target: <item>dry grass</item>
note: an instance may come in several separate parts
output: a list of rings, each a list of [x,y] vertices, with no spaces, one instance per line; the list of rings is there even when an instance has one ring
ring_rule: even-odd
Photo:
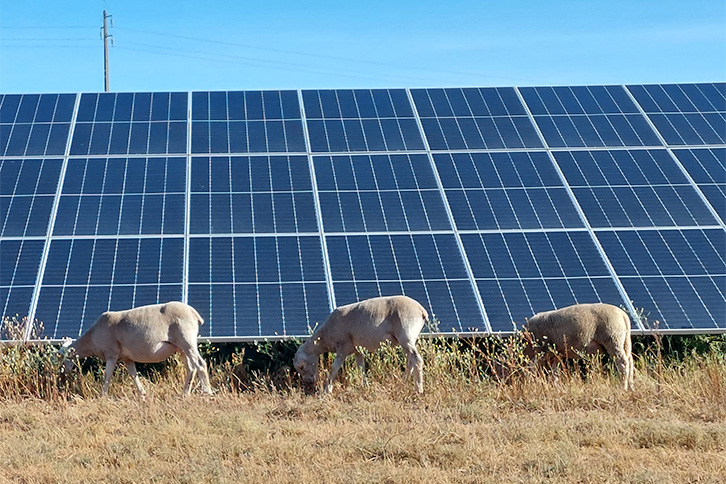
[[[401,380],[402,354],[387,347],[369,359],[369,385],[363,386],[353,364],[348,365],[332,396],[306,396],[286,372],[257,379],[252,391],[237,394],[229,389],[230,365],[222,364],[212,368],[213,381],[219,390],[216,396],[180,398],[182,365],[178,362],[158,372],[151,372],[146,402],[137,398],[131,380],[121,371],[114,377],[109,398],[99,398],[100,381],[97,372],[71,378],[64,386],[53,372],[8,373],[6,369],[34,352],[52,368],[55,361],[48,349],[17,347],[1,349],[0,386],[0,482],[39,483],[96,483],[187,482],[192,483],[285,482],[403,482],[408,483],[485,482],[642,483],[723,482],[726,475],[726,362],[723,355],[692,356],[675,365],[640,356],[634,392],[622,392],[609,364],[603,369],[599,359],[590,363],[596,369],[583,381],[578,372],[566,371],[556,380],[524,369],[506,384],[487,377],[487,353],[473,346],[425,342],[421,342],[426,364],[426,393],[416,396],[411,382]]]

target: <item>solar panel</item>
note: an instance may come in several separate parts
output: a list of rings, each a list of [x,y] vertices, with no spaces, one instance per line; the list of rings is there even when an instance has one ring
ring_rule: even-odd
[[[581,147],[654,146],[662,144],[624,88],[620,86],[597,86],[593,87],[564,87],[522,88],[521,93],[549,148],[566,147],[570,148]]]
[[[625,303],[594,242],[585,230],[575,231],[530,231],[475,233],[462,235],[467,254],[472,266],[473,273],[494,331],[512,331],[515,322],[521,322],[543,308],[563,307],[577,302],[592,301],[605,301],[625,307]]]
[[[708,149],[694,149],[672,150],[675,155],[704,196],[718,214],[722,222],[726,220],[726,149],[722,148]]]
[[[207,321],[200,334],[214,340],[245,340],[304,336],[336,306],[379,295],[407,294],[425,305],[441,333],[511,332],[534,313],[579,302],[609,302],[630,311],[635,331],[726,332],[726,83],[664,85],[126,93],[0,95],[0,302],[4,316],[32,317],[39,337],[79,336],[104,311],[173,300],[189,301]]]
[[[706,84],[631,86],[629,88],[667,144],[672,146],[685,145],[723,145],[726,141],[726,96],[722,85]]]
[[[314,156],[314,163],[324,229],[328,232],[424,231],[451,229],[429,159],[425,154],[381,154],[373,155]]]
[[[543,146],[523,105],[513,88],[471,88],[469,89],[437,89],[413,90],[412,94],[430,150],[529,148]]]
[[[676,160],[665,150],[603,150],[597,151],[556,152],[555,157],[567,180],[592,227],[649,227],[714,225],[719,223],[686,175],[677,165]]]
[[[514,152],[434,154],[434,159],[437,170],[440,174],[445,194],[452,211],[458,230],[481,230],[583,227],[583,223],[548,155],[544,152],[533,152],[519,151]]]

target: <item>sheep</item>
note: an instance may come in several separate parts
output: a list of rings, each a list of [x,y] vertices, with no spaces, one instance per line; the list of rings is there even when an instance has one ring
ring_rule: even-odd
[[[626,312],[613,305],[601,303],[578,304],[555,310],[538,313],[528,319],[524,327],[525,334],[529,333],[532,339],[527,344],[523,353],[532,360],[538,354],[545,353],[540,362],[551,367],[557,360],[557,356],[547,349],[547,345],[553,345],[557,353],[565,358],[576,358],[578,351],[584,351],[589,354],[593,354],[604,349],[613,358],[622,377],[625,391],[633,388],[634,364],[632,355],[631,330],[630,318]]]
[[[67,340],[61,348],[64,355],[64,372],[70,372],[74,364],[70,356],[79,357],[97,356],[106,362],[105,375],[101,396],[107,395],[111,377],[118,361],[124,362],[128,373],[132,378],[141,397],[145,397],[145,391],[136,372],[135,362],[150,363],[160,362],[177,352],[184,354],[187,372],[183,394],[188,395],[191,390],[191,384],[195,374],[199,372],[203,393],[211,394],[206,362],[199,354],[197,346],[198,327],[205,322],[194,308],[181,302],[169,302],[161,304],[149,305],[121,311],[105,311],[90,328],[76,341]]]
[[[331,393],[334,381],[347,356],[355,354],[358,367],[364,372],[364,359],[358,348],[362,347],[372,352],[379,348],[382,343],[387,341],[401,346],[407,358],[407,375],[413,377],[417,392],[423,393],[423,360],[416,347],[416,341],[428,317],[427,311],[417,301],[405,296],[400,295],[387,297],[376,297],[336,308],[308,340],[299,347],[294,357],[293,365],[307,385],[317,384],[319,355],[334,351],[336,355],[324,389],[326,393]]]

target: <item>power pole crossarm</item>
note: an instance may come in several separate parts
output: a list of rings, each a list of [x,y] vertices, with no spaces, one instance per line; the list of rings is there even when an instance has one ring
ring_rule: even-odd
[[[108,34],[108,29],[107,20],[112,17],[104,9],[103,14],[103,20],[102,35],[104,43],[104,91],[108,93],[110,89],[109,68],[108,45],[108,40],[110,37],[113,46],[113,40],[112,35]],[[113,22],[111,19],[111,26],[113,26]]]

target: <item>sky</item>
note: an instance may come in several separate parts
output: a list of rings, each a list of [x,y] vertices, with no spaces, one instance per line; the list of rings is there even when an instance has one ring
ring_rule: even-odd
[[[726,81],[726,1],[720,0],[435,0],[324,0],[312,1],[264,0],[231,1],[101,0],[4,0],[0,5],[0,93],[103,92],[103,10],[111,14],[109,65],[111,91],[273,90],[296,89],[637,84]]]

